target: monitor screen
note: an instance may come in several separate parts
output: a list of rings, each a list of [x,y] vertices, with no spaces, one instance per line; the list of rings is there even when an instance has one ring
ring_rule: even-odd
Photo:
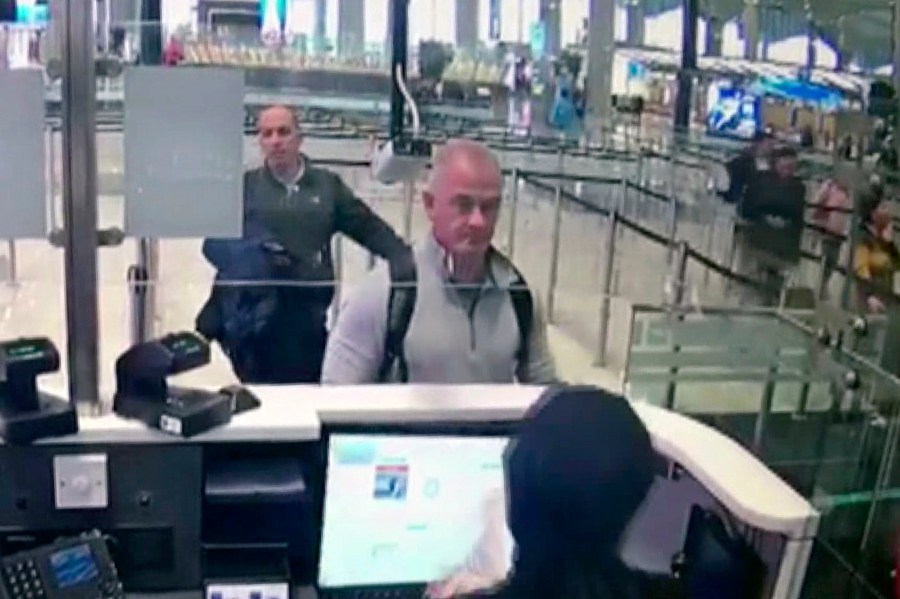
[[[707,128],[710,133],[715,134],[746,139],[752,138],[755,133],[761,129],[761,117],[758,97],[738,87],[732,87],[727,84],[715,84],[710,86],[708,101]]]
[[[483,533],[492,502],[504,505],[503,452],[509,439],[501,437],[333,434],[329,440],[319,572],[319,588],[365,587],[425,583],[442,579],[464,564]],[[511,557],[512,540],[504,529],[504,542]]]

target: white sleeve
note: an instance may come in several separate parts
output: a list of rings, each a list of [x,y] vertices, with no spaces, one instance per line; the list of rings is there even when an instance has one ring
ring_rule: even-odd
[[[352,290],[342,302],[334,327],[329,333],[322,371],[322,383],[343,385],[376,383],[383,358],[387,324],[387,306],[390,294],[390,281],[386,265],[381,265]]]

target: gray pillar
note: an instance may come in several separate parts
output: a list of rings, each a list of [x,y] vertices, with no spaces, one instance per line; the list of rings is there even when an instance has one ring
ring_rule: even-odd
[[[97,260],[97,204],[95,38],[93,19],[94,2],[78,2],[70,0],[62,4],[61,42],[63,63],[62,106],[62,134],[63,196],[65,247],[64,253],[69,386],[69,397],[72,402],[82,402],[92,406],[99,406],[99,396]]]
[[[746,59],[755,60],[759,57],[758,52],[760,37],[760,8],[757,0],[746,0],[743,15],[743,25],[745,45],[744,55]]]
[[[698,0],[682,0],[682,12],[683,16],[682,29],[682,50],[681,55],[682,61],[678,76],[678,87],[674,111],[674,129],[679,130],[686,130],[690,127],[693,90],[693,80],[697,67],[697,32],[699,16],[698,11]]]
[[[456,4],[456,26],[455,39],[458,49],[467,52],[475,53],[478,43],[479,19],[479,0],[455,0]],[[441,0],[446,3],[449,0]]]
[[[611,96],[613,59],[615,50],[615,0],[590,0],[588,46],[588,70],[586,84],[588,117],[605,125],[611,121],[612,113]]]
[[[722,56],[724,29],[724,23],[721,19],[714,17],[709,17],[706,22],[706,26],[704,50],[704,55],[709,56]]]
[[[564,0],[540,0],[540,18],[546,29],[546,46],[545,50],[548,55],[559,56],[561,49],[561,2]]]
[[[365,0],[338,0],[338,53],[343,56],[359,56],[364,53],[365,45]]]
[[[314,9],[314,22],[313,35],[315,47],[319,50],[323,50],[325,45],[325,40],[327,36],[327,0],[315,0]]]
[[[636,47],[643,46],[645,42],[645,20],[646,16],[642,2],[638,1],[632,1],[626,7],[627,25],[626,42],[629,47]]]

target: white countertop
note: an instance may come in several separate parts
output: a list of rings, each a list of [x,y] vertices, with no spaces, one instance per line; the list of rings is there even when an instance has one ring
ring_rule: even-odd
[[[261,408],[235,416],[230,424],[186,440],[153,430],[135,421],[128,421],[111,413],[97,418],[81,418],[79,435],[43,440],[41,444],[100,443],[219,443],[313,441],[319,438],[321,427],[331,424],[408,422],[481,422],[518,420],[541,393],[541,387],[510,385],[463,386],[419,385],[335,386],[300,385],[296,386],[258,386],[250,388],[261,400]],[[808,538],[815,533],[819,516],[811,505],[739,444],[711,428],[688,417],[643,403],[635,403],[635,409],[646,425],[658,452],[679,464],[711,492],[730,511],[743,521],[761,530],[781,533],[792,539]]]

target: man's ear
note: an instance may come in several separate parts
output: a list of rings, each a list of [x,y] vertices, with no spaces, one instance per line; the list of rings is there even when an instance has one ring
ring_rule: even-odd
[[[422,192],[422,200],[424,209],[429,213],[432,211],[434,204],[434,196],[430,191],[426,190]]]

